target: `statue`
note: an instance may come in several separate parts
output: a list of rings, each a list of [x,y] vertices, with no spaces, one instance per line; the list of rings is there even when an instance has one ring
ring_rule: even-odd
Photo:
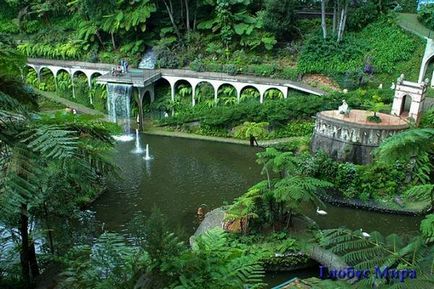
[[[392,84],[390,88],[391,90],[395,90],[396,87],[394,82],[392,82]]]
[[[350,112],[350,109],[348,105],[344,99],[342,102],[342,104],[338,109],[339,113],[345,115],[343,116],[348,116]]]
[[[402,83],[404,80],[404,74],[401,74],[399,78],[397,80],[397,84],[402,84]]]

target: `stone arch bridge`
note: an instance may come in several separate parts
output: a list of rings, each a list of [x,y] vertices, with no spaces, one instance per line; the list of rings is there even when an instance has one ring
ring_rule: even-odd
[[[154,83],[160,79],[165,79],[169,84],[171,88],[171,96],[173,101],[175,98],[177,82],[184,81],[191,85],[192,95],[192,105],[196,105],[195,93],[200,83],[208,83],[213,87],[214,93],[214,99],[217,103],[219,89],[224,85],[230,85],[234,87],[236,92],[238,102],[240,101],[240,97],[243,90],[248,87],[254,87],[259,93],[259,102],[263,103],[266,92],[271,89],[275,89],[281,92],[286,99],[290,89],[310,94],[319,95],[324,95],[323,91],[305,84],[293,81],[287,80],[241,75],[232,76],[225,73],[203,72],[197,72],[189,70],[177,69],[144,70],[136,69],[132,69],[129,73],[118,76],[111,76],[111,69],[115,66],[111,64],[83,62],[28,58],[27,66],[35,70],[39,79],[41,78],[41,73],[44,68],[50,70],[55,79],[61,71],[67,72],[73,81],[75,75],[80,72],[87,76],[88,86],[92,87],[92,78],[99,75],[96,79],[98,83],[109,84],[129,84],[138,89],[139,93],[138,103],[139,109],[142,108],[143,100],[146,93],[150,94],[151,103],[154,99]],[[142,123],[144,113],[140,112],[140,122]]]

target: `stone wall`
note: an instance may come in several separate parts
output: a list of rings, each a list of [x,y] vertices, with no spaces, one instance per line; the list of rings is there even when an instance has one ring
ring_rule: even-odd
[[[383,140],[392,135],[407,128],[407,125],[369,125],[353,123],[339,119],[331,118],[318,112],[311,147],[314,153],[321,150],[328,154],[335,160],[352,162],[358,164],[366,164],[372,162],[372,151],[380,145]]]

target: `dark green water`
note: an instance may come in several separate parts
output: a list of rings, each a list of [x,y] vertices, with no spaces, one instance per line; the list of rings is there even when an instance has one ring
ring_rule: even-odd
[[[148,214],[154,206],[159,207],[168,217],[173,225],[181,226],[189,233],[193,233],[197,225],[195,221],[197,208],[203,204],[212,209],[232,200],[243,193],[251,186],[263,178],[260,174],[260,166],[255,163],[255,155],[258,149],[245,146],[158,136],[141,135],[141,145],[149,144],[153,160],[145,161],[141,155],[131,153],[135,146],[134,141],[130,142],[118,143],[115,161],[121,169],[121,179],[112,181],[109,185],[109,189],[94,205],[97,220],[104,223],[107,230],[121,231],[137,212]],[[323,228],[331,228],[345,226],[354,229],[362,228],[369,232],[376,230],[384,234],[395,233],[402,234],[414,232],[418,229],[421,218],[417,217],[399,216],[332,206],[328,205],[326,209],[328,216],[320,216],[315,213],[315,208],[305,208],[305,214],[314,219]]]
[[[106,229],[118,231],[138,212],[149,213],[155,205],[170,219],[173,225],[180,225],[189,233],[193,233],[196,225],[195,221],[197,208],[205,203],[207,209],[211,209],[222,205],[225,201],[229,203],[260,179],[260,167],[255,164],[255,154],[258,150],[249,147],[201,141],[194,141],[176,138],[141,135],[142,146],[149,144],[152,160],[146,162],[143,158],[143,154],[139,155],[131,153],[135,146],[134,142],[119,143],[117,147],[118,152],[115,157],[116,162],[122,171],[121,175],[122,179],[111,182],[108,191],[94,204],[97,220],[106,224]]]
[[[196,209],[206,203],[209,210],[230,202],[264,177],[260,175],[260,166],[255,163],[257,149],[245,146],[176,138],[141,135],[141,145],[149,144],[152,160],[146,162],[141,155],[131,153],[135,147],[134,141],[130,142],[118,143],[115,160],[121,171],[121,179],[111,181],[107,192],[101,196],[93,206],[97,221],[105,223],[105,230],[123,232],[126,225],[138,212],[149,214],[155,205],[169,217],[172,226],[180,226],[190,235],[197,228]],[[315,213],[316,208],[308,207],[304,209],[306,215],[312,218],[323,228],[332,228],[344,226],[354,229],[362,228],[369,232],[376,230],[386,234],[394,233],[405,234],[415,232],[418,228],[421,218],[383,214],[328,205],[326,209],[328,216],[320,216]],[[296,276],[301,277],[317,276],[316,269],[298,272],[267,274],[266,282],[272,287]]]

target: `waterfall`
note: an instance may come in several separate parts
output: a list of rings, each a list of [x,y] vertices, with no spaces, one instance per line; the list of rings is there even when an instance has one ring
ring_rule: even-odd
[[[148,49],[144,55],[138,67],[140,69],[154,69],[155,67],[156,60],[156,56],[153,50],[152,49]]]
[[[110,120],[111,121],[120,124],[123,128],[124,135],[118,140],[129,141],[133,139],[130,135],[131,121],[130,106],[130,102],[132,90],[132,85],[122,84],[108,83],[107,86],[108,95],[107,100],[107,108]]]

